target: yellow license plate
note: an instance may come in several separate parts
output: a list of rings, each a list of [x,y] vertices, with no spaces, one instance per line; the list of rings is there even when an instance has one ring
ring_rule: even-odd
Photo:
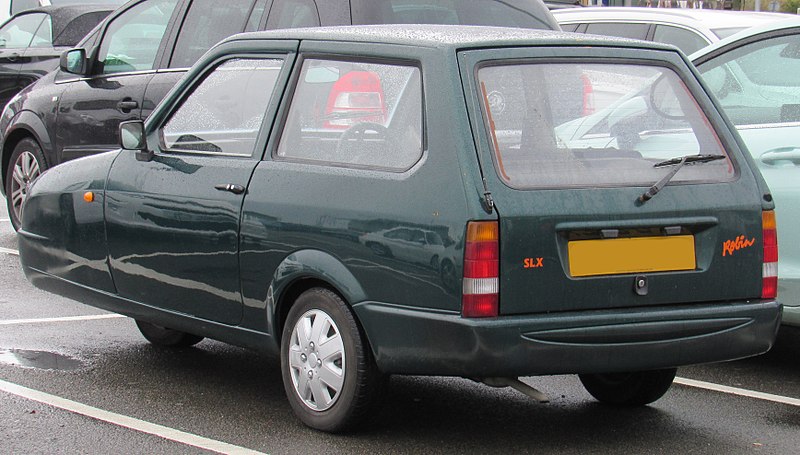
[[[690,235],[678,235],[680,236],[648,237],[590,240],[572,241],[568,243],[569,265],[571,276],[577,277],[671,271],[694,270],[696,265],[694,237]]]

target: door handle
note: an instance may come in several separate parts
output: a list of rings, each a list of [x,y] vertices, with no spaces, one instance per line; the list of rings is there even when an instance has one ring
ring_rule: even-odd
[[[780,147],[765,152],[758,158],[764,163],[770,165],[776,165],[782,162],[790,162],[795,165],[800,164],[800,147],[788,146],[790,147]]]
[[[120,101],[117,105],[118,109],[123,112],[128,111],[128,112],[139,107],[138,102],[134,100],[127,99]]]
[[[217,184],[214,188],[220,191],[227,191],[237,195],[241,194],[245,192],[245,187],[235,184]]]

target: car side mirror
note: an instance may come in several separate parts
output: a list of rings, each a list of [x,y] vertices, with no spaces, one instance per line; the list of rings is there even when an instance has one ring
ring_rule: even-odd
[[[140,161],[150,161],[153,156],[153,152],[148,150],[147,147],[144,124],[141,120],[132,120],[119,123],[119,134],[120,146],[125,150],[131,150],[136,152],[136,159]]]
[[[86,75],[86,49],[78,48],[69,50],[63,53],[60,58],[60,69],[65,72],[72,74],[81,75],[81,76]]]

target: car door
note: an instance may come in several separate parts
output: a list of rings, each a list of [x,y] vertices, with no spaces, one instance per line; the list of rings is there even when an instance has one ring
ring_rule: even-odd
[[[133,152],[121,152],[108,175],[106,221],[111,270],[118,293],[125,298],[200,318],[228,324],[238,324],[242,314],[238,255],[240,211],[250,177],[263,152],[262,123],[269,125],[272,115],[270,107],[286,59],[285,55],[238,56],[220,63],[199,80],[172,112],[152,130],[150,141],[154,153],[150,161],[140,161]]]
[[[163,60],[167,62],[162,69],[157,70],[148,83],[144,94],[141,112],[141,119],[147,118],[156,106],[176,83],[201,56],[219,41],[232,35],[245,31],[249,20],[260,21],[264,7],[264,0],[229,0],[225,2],[214,0],[194,0],[188,4],[188,8],[180,23],[180,27],[174,30],[165,47],[167,50]]]
[[[780,234],[779,255],[779,290],[782,303],[796,308],[800,301],[800,237],[796,228],[800,220],[800,187],[797,180],[800,174],[800,44],[800,26],[752,36],[693,59],[703,77],[736,127],[770,188],[777,208],[777,227]]]
[[[71,82],[61,97],[56,120],[56,146],[62,161],[111,150],[117,148],[118,126],[120,122],[140,118],[145,90],[156,71],[159,58],[163,52],[164,37],[181,0],[148,0],[134,4],[106,24],[101,40],[92,52],[90,75]]]

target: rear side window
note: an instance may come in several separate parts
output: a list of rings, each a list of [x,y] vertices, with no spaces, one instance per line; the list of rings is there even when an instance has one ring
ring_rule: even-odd
[[[313,0],[284,0],[286,1],[274,2],[270,11],[267,26],[268,29],[296,28],[305,27],[313,27],[321,25],[316,5]]]
[[[352,16],[353,24],[434,24],[503,26],[552,30],[558,27],[550,12],[539,2],[506,0],[394,0],[351,0]]]
[[[219,65],[201,82],[174,113],[160,131],[162,147],[170,151],[241,156],[252,156],[257,135],[259,131],[283,61],[279,59],[234,59]]]
[[[691,54],[700,49],[710,44],[707,40],[700,35],[690,30],[682,28],[664,25],[657,25],[654,32],[653,41],[663,43],[671,44],[676,46],[687,55]]]
[[[668,68],[620,64],[525,63],[480,68],[478,72],[485,117],[494,151],[495,164],[499,175],[508,185],[517,188],[632,186],[653,185],[672,169],[665,161],[689,155],[716,155],[725,158],[725,152],[707,119],[678,75]],[[734,171],[728,159],[719,160],[683,167],[671,182],[696,182],[722,181],[734,178]]]
[[[422,155],[422,99],[420,70],[417,66],[309,59],[304,61],[298,84],[292,99],[288,115],[276,153],[278,158],[362,168],[373,168],[400,171],[409,169]]]
[[[186,68],[191,66],[208,50],[219,41],[230,36],[243,31],[254,0],[227,0],[223,2],[216,0],[194,0],[191,5],[182,26],[174,49],[170,67],[177,68]]]

